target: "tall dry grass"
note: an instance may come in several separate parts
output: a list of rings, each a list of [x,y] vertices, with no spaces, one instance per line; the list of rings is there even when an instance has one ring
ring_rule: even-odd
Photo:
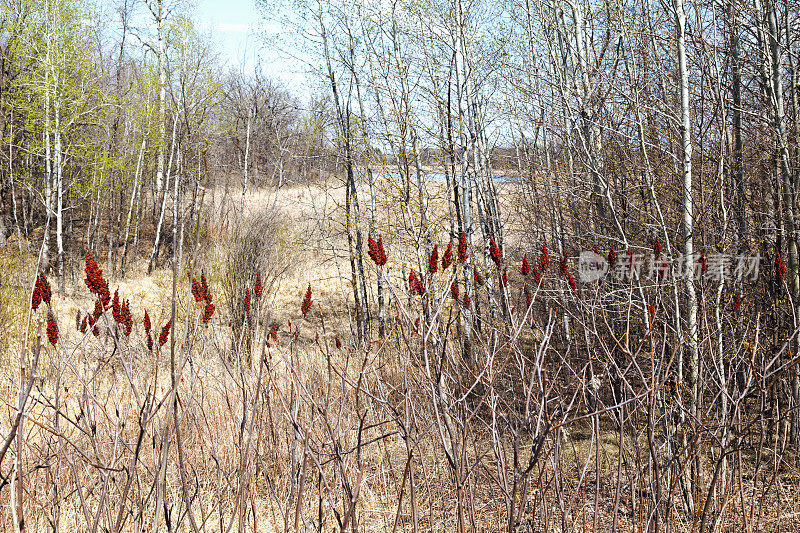
[[[699,420],[687,418],[689,389],[675,380],[675,339],[658,308],[646,318],[631,286],[580,285],[573,290],[554,259],[539,283],[521,274],[517,259],[486,267],[470,249],[468,262],[429,273],[415,265],[425,289],[422,296],[409,294],[406,269],[400,265],[411,253],[400,240],[389,239],[387,266],[371,269],[371,283],[380,275],[388,293],[390,319],[385,338],[358,339],[353,335],[342,278],[323,252],[296,251],[295,261],[308,267],[288,270],[236,326],[233,315],[243,313],[241,289],[254,290],[252,276],[242,276],[240,291],[222,292],[223,268],[214,265],[229,243],[205,254],[205,266],[192,262],[196,279],[204,269],[216,311],[207,325],[202,321],[208,300],[193,298],[191,281],[181,274],[174,295],[170,273],[110,283],[132,306],[134,325],[127,336],[109,308],[97,315],[98,336],[75,322],[75,312],[92,313],[97,297],[82,287],[73,298],[58,294],[27,318],[36,267],[19,265],[22,289],[4,312],[4,369],[0,495],[4,530],[157,531],[574,531],[720,531],[791,530],[796,522],[796,468],[776,421],[787,414],[766,412],[771,385],[795,368],[796,354],[777,357],[763,343],[758,315],[743,317],[736,325],[743,341],[730,351],[727,367],[744,373],[709,371]],[[475,267],[493,281],[468,295],[482,310],[477,316],[464,303],[464,278]],[[45,325],[51,310],[58,325],[58,342],[48,342]],[[159,339],[174,298],[177,312],[162,345]],[[304,317],[300,306],[308,283],[313,288],[310,309]],[[143,322],[145,309],[152,320],[150,351]],[[327,213],[318,203],[308,203],[309,212]],[[646,295],[656,301],[657,287],[648,287]],[[703,342],[711,343],[714,331],[706,331]],[[719,415],[724,394],[727,415]],[[336,235],[317,237],[322,244]]]

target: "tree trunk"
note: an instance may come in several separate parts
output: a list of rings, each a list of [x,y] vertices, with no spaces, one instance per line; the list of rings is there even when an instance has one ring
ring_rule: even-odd
[[[172,140],[170,157],[165,178],[167,182],[162,190],[160,213],[156,229],[154,243],[148,267],[148,276],[156,266],[157,257],[160,244],[161,231],[165,213],[168,193],[168,184],[170,177],[171,169],[176,146],[176,138],[177,130],[178,114],[176,111],[173,122]]]
[[[249,108],[246,126],[246,142],[243,166],[243,184],[239,218],[241,220],[244,215],[244,207],[248,184],[248,170],[250,155],[251,125],[254,113],[254,108]]]
[[[682,206],[683,228],[683,251],[688,265],[692,265],[694,258],[693,223],[692,160],[691,127],[689,92],[689,83],[686,54],[685,35],[686,14],[683,0],[674,0],[676,16],[676,24],[680,98],[681,139],[682,147]],[[687,327],[686,346],[690,358],[691,416],[693,425],[697,425],[700,396],[699,381],[699,358],[697,321],[698,305],[694,282],[694,268],[687,268],[685,279],[687,293],[686,320]],[[697,493],[701,462],[699,451],[695,456],[691,491],[693,495]]]

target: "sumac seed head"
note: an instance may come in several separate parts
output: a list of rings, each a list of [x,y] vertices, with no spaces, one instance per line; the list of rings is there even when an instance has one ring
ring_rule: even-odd
[[[546,242],[544,242],[542,248],[539,261],[539,268],[542,273],[546,271],[549,265],[550,260],[549,253]]]
[[[776,252],[775,265],[775,269],[777,278],[782,280],[785,279],[787,271],[785,263],[779,251]]]
[[[261,279],[260,272],[256,272],[256,278],[254,286],[254,291],[253,289],[255,299],[257,300],[261,297],[263,292],[263,288]]]
[[[385,265],[387,261],[387,257],[382,239],[382,235],[379,235],[377,242],[378,259],[377,264],[381,267]]]
[[[41,304],[42,299],[41,295],[41,291],[38,276],[37,278],[32,295],[31,303],[31,307],[35,312]]]
[[[312,301],[312,294],[311,285],[309,284],[301,305],[301,310],[304,317],[306,316],[311,307]]]
[[[200,282],[198,282],[196,278],[192,278],[191,287],[191,291],[194,298],[197,303],[204,299],[202,288]]]
[[[115,290],[112,303],[112,317],[118,324],[122,323],[121,314],[121,310],[119,298],[118,290]]]
[[[443,271],[447,269],[453,262],[452,243],[448,243],[448,245],[442,257],[441,263]]]
[[[47,319],[47,325],[46,329],[47,337],[51,345],[55,346],[58,341],[58,335],[59,337],[58,328],[55,319],[51,311],[50,313],[49,311]]]
[[[501,253],[493,237],[490,237],[489,248],[491,258],[498,268],[502,263],[502,258]]]
[[[479,287],[482,287],[484,284],[484,279],[480,272],[477,269],[477,267],[473,267],[473,276],[475,284]]]
[[[426,290],[424,286],[419,277],[413,269],[411,269],[408,280],[410,293],[412,295],[417,295],[422,296],[425,294]]]
[[[130,310],[130,305],[127,299],[123,301],[120,310],[120,324],[124,327],[125,335],[129,336],[131,332],[133,323],[132,316]]]
[[[40,272],[37,277],[37,281],[40,285],[41,296],[41,300],[45,302],[49,305],[51,302],[51,287],[49,282],[47,278],[44,273]]]
[[[214,312],[215,308],[213,303],[206,302],[203,313],[202,320],[204,325],[207,326]]]
[[[536,266],[534,266],[533,269],[533,273],[534,281],[535,281],[537,285],[541,284],[542,279],[541,274]]]
[[[212,303],[212,295],[204,273],[202,271],[201,276],[200,285],[203,298],[208,303]]]
[[[459,236],[458,246],[457,253],[459,263],[461,264],[465,263],[468,257],[467,246],[467,239],[465,233],[461,232]]]
[[[433,274],[438,271],[438,245],[434,245],[429,258],[428,264],[428,268],[429,272]]]
[[[577,290],[577,286],[574,278],[571,273],[567,273],[567,280],[571,290],[574,292],[578,291]]]
[[[171,326],[171,318],[162,328],[161,332],[159,336],[159,346],[163,346],[167,342]]]

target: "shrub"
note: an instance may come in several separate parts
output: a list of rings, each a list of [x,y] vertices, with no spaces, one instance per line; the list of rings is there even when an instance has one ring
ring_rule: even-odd
[[[275,212],[265,209],[244,220],[232,229],[227,238],[227,254],[223,262],[220,284],[225,308],[229,315],[233,334],[232,342],[237,343],[240,339],[249,345],[253,326],[265,301],[269,299],[276,287],[277,283],[290,269],[294,262],[294,252],[290,245],[290,235],[286,222]],[[257,299],[250,299],[251,310],[245,313],[245,302],[246,294],[254,290],[258,273],[260,276],[263,296]]]

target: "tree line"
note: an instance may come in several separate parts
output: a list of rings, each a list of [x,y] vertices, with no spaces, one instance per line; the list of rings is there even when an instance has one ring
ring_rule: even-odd
[[[87,249],[102,259],[112,276],[123,275],[131,260],[148,257],[149,271],[163,262],[164,246],[172,247],[163,215],[177,202],[180,206],[181,235],[190,235],[206,188],[225,190],[221,210],[240,202],[228,188],[246,191],[248,187],[274,184],[278,187],[314,172],[316,160],[327,156],[323,135],[325,103],[313,101],[305,114],[298,99],[270,77],[226,65],[211,40],[187,14],[187,6],[179,2],[122,0],[110,6],[78,1],[25,1],[2,2],[0,18],[2,77],[0,81],[3,158],[2,183],[0,190],[0,238],[24,249],[43,238],[42,269],[56,274],[62,292],[66,277],[76,279],[79,259]]]

